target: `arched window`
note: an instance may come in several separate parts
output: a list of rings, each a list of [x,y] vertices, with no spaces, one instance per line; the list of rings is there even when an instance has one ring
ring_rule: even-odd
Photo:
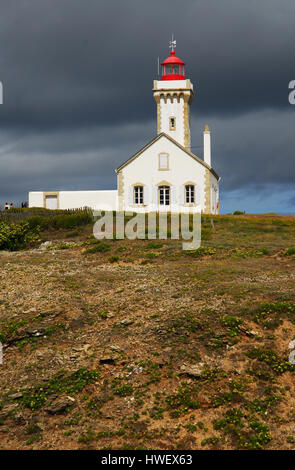
[[[195,203],[195,186],[193,185],[186,185],[185,188],[185,203],[187,204],[191,204]]]
[[[134,204],[143,204],[144,192],[143,186],[134,186]]]
[[[159,203],[160,205],[169,206],[170,204],[170,187],[168,186],[159,186]]]

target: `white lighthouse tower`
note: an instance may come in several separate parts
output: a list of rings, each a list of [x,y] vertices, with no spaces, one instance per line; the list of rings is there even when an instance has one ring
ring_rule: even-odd
[[[65,209],[79,208],[85,206],[101,210],[152,213],[157,212],[219,214],[219,176],[213,168],[211,158],[211,130],[207,124],[203,133],[204,150],[203,159],[194,154],[191,149],[190,108],[194,95],[193,86],[190,80],[185,78],[185,63],[176,55],[174,50],[176,43],[173,39],[170,43],[171,55],[162,62],[162,75],[161,80],[153,80],[153,95],[157,105],[157,134],[140,149],[131,155],[116,168],[118,190],[70,191],[35,191],[29,193],[29,206]]]
[[[190,113],[190,105],[194,98],[193,86],[190,80],[185,78],[185,63],[175,55],[174,47],[176,46],[176,41],[172,40],[170,43],[171,52],[169,57],[161,63],[162,71],[162,80],[154,80],[153,94],[157,104],[157,134],[164,133],[170,136],[188,150],[191,150]]]

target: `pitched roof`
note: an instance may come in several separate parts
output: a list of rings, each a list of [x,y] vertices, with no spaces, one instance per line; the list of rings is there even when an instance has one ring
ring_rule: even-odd
[[[197,161],[199,163],[206,167],[208,169],[209,169],[212,174],[219,180],[219,177],[217,173],[206,163],[201,159],[188,150],[171,137],[165,133],[163,132],[162,132],[153,139],[136,153],[127,160],[120,165],[115,171],[118,172],[134,160],[139,156],[153,144],[157,141],[162,137],[165,137],[180,148],[182,150]]]

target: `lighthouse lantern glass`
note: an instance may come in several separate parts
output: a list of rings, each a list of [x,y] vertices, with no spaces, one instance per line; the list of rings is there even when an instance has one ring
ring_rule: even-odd
[[[179,65],[175,64],[174,63],[172,73],[176,75],[180,74],[179,73]]]
[[[162,66],[162,80],[184,80],[185,78],[185,65],[182,60],[178,57],[175,56],[175,54],[174,50],[172,50],[169,57],[161,64]]]

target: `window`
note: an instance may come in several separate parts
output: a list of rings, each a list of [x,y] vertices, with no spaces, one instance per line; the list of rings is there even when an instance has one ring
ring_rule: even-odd
[[[170,117],[169,120],[169,126],[170,130],[175,130],[176,128],[176,118],[174,117]]]
[[[168,186],[160,186],[159,189],[159,204],[167,206],[170,205],[170,187]]]
[[[135,186],[134,189],[134,203],[137,204],[143,204],[143,186]]]
[[[173,74],[174,74],[178,75],[179,73],[179,65],[176,65],[176,64],[172,66]]]
[[[171,65],[166,65],[165,68],[165,75],[170,75],[171,73]]]
[[[169,169],[169,165],[168,154],[166,153],[160,153],[159,156],[159,170],[167,170]]]
[[[186,185],[185,188],[185,203],[189,204],[191,203],[195,203],[195,186],[193,185]]]

